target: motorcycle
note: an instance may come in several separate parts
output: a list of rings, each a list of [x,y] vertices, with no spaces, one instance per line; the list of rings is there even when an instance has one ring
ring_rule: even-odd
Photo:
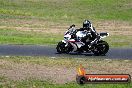
[[[91,33],[86,31],[79,31],[75,33],[76,32],[69,31],[71,32],[67,31],[64,35],[64,40],[60,41],[58,44],[56,48],[58,53],[67,53],[67,54],[71,52],[85,53],[83,52],[89,53],[93,52],[94,54],[95,55],[99,55],[97,56],[102,55],[104,55],[108,52],[109,48],[109,46],[107,42],[102,40],[104,38],[110,35],[108,34],[110,33],[105,32],[107,33],[99,33],[99,38],[97,42],[95,43],[97,44],[93,44],[91,49],[90,47],[89,49],[89,45],[91,41],[90,39],[91,35]],[[84,39],[88,42],[84,42],[82,41]]]

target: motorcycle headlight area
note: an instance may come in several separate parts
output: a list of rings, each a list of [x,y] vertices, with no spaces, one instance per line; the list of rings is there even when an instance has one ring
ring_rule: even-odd
[[[69,40],[71,38],[67,37],[64,37],[64,40]]]
[[[64,36],[64,40],[69,40],[71,37],[72,36],[68,34]]]

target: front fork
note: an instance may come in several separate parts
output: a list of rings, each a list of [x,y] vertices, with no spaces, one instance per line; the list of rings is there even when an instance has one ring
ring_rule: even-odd
[[[64,43],[65,43],[65,47],[69,46],[68,45],[68,42],[64,40],[61,41]]]
[[[73,48],[71,51],[77,51],[77,47],[76,44],[72,43],[72,42],[67,42],[68,41],[62,40],[63,43],[65,43],[65,47],[69,47],[71,45]],[[71,44],[69,45],[69,44]],[[71,47],[70,47],[71,48]]]

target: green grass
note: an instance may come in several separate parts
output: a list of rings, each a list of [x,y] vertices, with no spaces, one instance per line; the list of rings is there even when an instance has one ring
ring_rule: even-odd
[[[3,29],[5,30],[0,30],[0,35],[1,33],[0,38],[0,43],[3,44],[42,44],[40,45],[47,44],[57,44],[57,42],[59,42],[62,38],[63,40],[63,36],[62,36],[55,34],[48,33],[38,32],[28,31],[30,32],[24,31],[12,30],[8,29],[10,30],[6,29]]]
[[[41,57],[12,57],[14,56],[9,57],[5,56],[7,57],[2,56],[4,57],[0,57],[0,61],[4,64],[1,64],[0,69],[4,70],[10,70],[14,68],[11,68],[21,64],[22,65],[29,65],[33,66],[33,67],[38,65],[42,66],[46,66],[52,68],[59,67],[63,68],[63,67],[68,70],[67,68],[73,68],[73,70],[76,70],[74,69],[80,65],[78,64],[82,64],[88,72],[90,75],[90,70],[98,71],[99,70],[105,72],[111,73],[112,72],[120,73],[124,73],[124,71],[128,72],[128,74],[132,71],[128,70],[131,68],[132,62],[131,60],[122,60],[116,59],[118,60],[103,59],[98,57],[98,59],[92,58],[93,57],[83,58],[61,58]],[[78,85],[75,80],[74,80],[70,82],[61,84],[55,83],[51,80],[52,78],[48,80],[34,78],[34,77],[32,78],[30,74],[30,78],[25,79],[21,80],[13,80],[5,76],[0,75],[0,88],[130,88],[132,87],[132,83],[128,84],[94,84]],[[22,66],[23,70],[24,68],[26,66]],[[17,73],[18,75],[22,73]],[[18,67],[17,69],[19,69]],[[33,71],[33,68],[32,69]]]
[[[107,41],[110,47],[125,47],[123,48],[128,47],[132,47],[132,41],[130,41],[132,37],[132,36],[128,35],[111,35],[113,36],[109,36],[105,39],[103,40]]]
[[[107,65],[103,62],[114,63],[121,63],[122,65],[125,64],[131,64],[132,62],[131,60],[128,60],[128,63],[127,61],[125,62],[126,61],[122,58],[123,59],[117,59],[119,58],[115,59],[111,60],[111,59],[104,57],[95,57],[79,58],[74,58],[70,57],[72,58],[68,57],[70,58],[66,57],[45,57],[47,56],[43,57],[35,56],[36,57],[28,56],[10,56],[8,57],[4,56],[0,56],[0,60],[10,61],[16,63],[29,63],[41,65],[52,66],[63,66],[70,67],[68,66],[72,67],[76,67],[81,64],[83,64],[87,66],[88,66],[90,65],[86,63],[88,63],[92,64],[96,63],[96,65],[98,65],[102,63],[104,63],[104,65]],[[106,60],[104,59],[108,59],[108,61]]]
[[[46,33],[42,32],[28,31],[22,31],[11,29],[1,29],[0,32],[0,44],[33,44],[46,45],[44,44],[49,45],[51,45],[56,44],[63,39],[63,35],[61,34]],[[108,42],[111,48],[112,47],[132,47],[132,41],[130,41],[132,37],[132,36],[128,35],[129,36],[125,35],[111,35],[113,36],[109,36],[105,39],[104,40]]]
[[[47,68],[51,68],[51,69],[59,67],[63,68],[68,70],[69,68],[73,68],[74,71],[81,63],[83,65],[89,74],[90,74],[93,69],[94,73],[95,71],[99,71],[99,70],[104,72],[113,73],[119,73],[129,72],[127,74],[131,73],[130,69],[132,65],[132,61],[130,60],[112,60],[108,59],[96,58],[93,59],[92,57],[90,58],[64,58],[58,57],[60,58],[42,57],[20,57],[22,56],[16,57],[12,57],[14,56],[9,57],[5,56],[7,57],[2,56],[4,57],[0,57],[0,61],[2,62],[0,68],[1,69],[4,71],[5,70],[12,70],[16,68],[16,70],[20,68],[15,66],[21,65],[21,68],[26,69],[24,65],[28,65],[28,69],[30,67],[35,67],[39,65],[39,66],[44,67],[42,66],[47,66]],[[76,82],[76,80],[71,80],[71,82],[69,82],[61,84],[55,83],[52,79],[54,78],[44,79],[40,79],[35,77],[31,77],[31,75],[29,75],[30,78],[18,80],[14,80],[6,76],[7,73],[5,73],[5,76],[0,75],[0,88],[54,88],[75,88],[130,88],[132,87],[132,83],[128,84],[94,84],[78,85]],[[69,75],[70,73],[69,74],[65,74],[65,75]],[[62,70],[64,69],[59,69]],[[61,81],[61,78],[60,79]]]
[[[25,16],[30,17],[43,18],[47,20],[54,21],[66,22],[68,21],[75,22],[79,22],[86,18],[90,19],[94,19],[115,20],[119,20],[132,21],[132,15],[131,17],[132,12],[132,8],[130,3],[132,3],[132,1],[130,0],[116,0],[118,1],[112,0],[102,0],[98,1],[94,0],[64,0],[66,1],[58,0],[11,0],[13,1],[7,0],[3,0],[5,1],[0,1],[0,9],[1,17],[5,15],[17,17],[18,16]]]
[[[103,20],[106,21],[114,20],[115,21],[130,23],[132,22],[132,5],[131,7],[132,0],[98,0],[100,1],[94,0],[0,0],[0,44],[39,44],[43,45],[44,44],[57,44],[57,42],[63,39],[63,34],[59,32],[59,30],[64,29],[66,30],[69,26],[67,26],[73,24],[81,25],[81,24],[84,19],[88,19],[95,23]],[[124,35],[120,36],[121,35],[114,35],[106,39],[112,48],[113,47],[132,47],[132,41],[128,41],[131,40],[132,36],[128,36]],[[38,29],[44,30],[43,32],[28,31],[17,31],[13,29],[17,29],[16,27],[20,28],[22,30],[28,28],[31,30],[40,30]],[[47,33],[44,32],[46,30],[50,30],[54,31],[54,28],[59,29],[57,33],[54,34],[49,32]],[[63,26],[61,27],[58,26]]]
[[[132,83],[128,84],[130,83],[126,84],[128,83],[124,84],[90,84],[80,85],[75,82],[63,84],[55,84],[51,82],[48,82],[43,80],[31,79],[19,81],[13,81],[4,77],[0,77],[0,88],[130,88],[132,87]]]

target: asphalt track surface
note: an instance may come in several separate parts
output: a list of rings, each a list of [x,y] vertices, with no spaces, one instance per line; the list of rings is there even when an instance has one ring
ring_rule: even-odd
[[[132,48],[110,48],[109,52],[104,56],[95,56],[91,53],[85,53],[78,55],[77,53],[63,54],[58,54],[56,51],[55,46],[48,46],[32,45],[0,45],[0,56],[42,56],[57,57],[65,57],[80,58],[100,58],[115,59],[131,59],[132,61]]]

